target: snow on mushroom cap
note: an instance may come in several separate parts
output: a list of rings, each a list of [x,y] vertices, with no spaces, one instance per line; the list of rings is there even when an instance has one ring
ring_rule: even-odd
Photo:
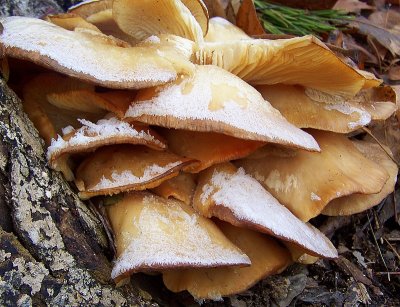
[[[112,278],[117,278],[126,273],[147,270],[159,270],[164,268],[187,267],[210,267],[232,265],[243,265],[250,264],[250,259],[228,240],[211,221],[196,214],[192,208],[178,201],[169,200],[144,192],[135,192],[125,196],[123,200],[106,208],[116,237],[116,243],[118,257],[112,272]]]
[[[0,20],[4,28],[3,32],[0,36],[0,44],[4,46],[7,56],[33,61],[38,64],[50,67],[54,70],[108,87],[117,88],[140,88],[163,83],[175,79],[178,73],[192,72],[192,64],[183,59],[178,60],[176,55],[170,53],[166,54],[161,50],[137,47],[125,48],[115,45],[106,35],[83,32],[69,31],[42,20],[24,17],[8,17]]]
[[[286,121],[277,110],[272,107],[255,89],[237,77],[222,69],[215,66],[197,66],[196,72],[191,78],[181,78],[172,83],[157,87],[139,91],[135,101],[126,112],[125,117],[130,119],[172,128],[200,131],[213,131],[233,136],[239,138],[279,143],[316,151],[320,150],[319,146],[311,136]]]
[[[215,216],[221,219],[229,222],[235,225],[249,228],[273,235],[283,240],[292,242],[306,249],[313,254],[329,258],[334,258],[338,256],[335,248],[329,240],[319,231],[296,218],[291,212],[277,201],[271,194],[267,192],[257,180],[246,174],[242,168],[236,169],[232,164],[221,164],[213,167],[200,174],[199,184],[196,190],[193,203],[194,208],[207,217]],[[226,214],[226,209],[230,212]]]
[[[89,156],[81,163],[76,172],[76,185],[80,191],[79,196],[83,198],[87,198],[99,195],[109,195],[132,190],[142,190],[152,188],[158,186],[161,182],[178,175],[179,171],[191,164],[196,162],[195,160],[181,157],[169,152],[163,151],[158,151],[142,146],[124,144],[122,145],[114,145],[102,147],[97,150]]]
[[[69,134],[74,133],[69,138],[65,139],[60,136],[55,140],[53,139],[48,149],[47,156],[50,162],[51,163],[61,155],[66,153],[70,153],[84,151],[90,151],[95,149],[100,146],[120,143],[141,144],[157,149],[165,149],[166,145],[152,133],[148,130],[138,130],[133,126],[128,123],[121,121],[114,117],[107,119],[100,119],[97,123],[93,123],[87,120],[79,119],[83,126],[77,130],[69,131]]]

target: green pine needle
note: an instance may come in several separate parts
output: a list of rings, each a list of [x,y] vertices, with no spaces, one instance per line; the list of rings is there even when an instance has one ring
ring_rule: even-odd
[[[274,4],[261,0],[255,0],[254,3],[260,18],[260,20],[266,30],[273,34],[291,34],[300,36],[310,34],[318,36],[320,34],[332,31],[343,25],[354,18],[346,13],[338,10],[318,10],[312,11],[292,8],[276,4]]]

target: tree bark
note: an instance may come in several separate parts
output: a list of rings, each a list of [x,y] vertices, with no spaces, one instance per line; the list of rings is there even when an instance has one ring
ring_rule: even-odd
[[[110,279],[111,266],[104,252],[108,246],[108,241],[101,223],[91,211],[80,200],[61,176],[48,167],[42,142],[32,124],[23,111],[20,100],[7,86],[4,81],[0,79],[0,267],[0,306],[56,305],[60,306],[95,305],[99,306],[142,305],[151,304],[140,297],[138,290],[129,285],[117,289]]]

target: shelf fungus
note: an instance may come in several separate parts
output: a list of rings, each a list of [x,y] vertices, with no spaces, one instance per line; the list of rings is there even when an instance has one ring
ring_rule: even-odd
[[[180,170],[184,170],[189,165],[196,162],[196,160],[180,157],[170,152],[153,150],[144,146],[124,145],[115,145],[100,148],[84,160],[77,169],[75,183],[79,190],[80,197],[84,199],[99,195],[110,195],[132,190],[143,190],[152,188],[157,186],[164,181],[178,175]]]
[[[136,192],[124,195],[123,199],[115,204],[107,207],[107,211],[115,237],[117,257],[112,273],[112,278],[119,279],[134,272],[143,271],[158,271],[172,268],[199,267],[213,267],[234,265],[245,266],[250,264],[249,258],[241,250],[228,240],[213,222],[195,213],[191,207],[175,200],[167,200],[147,192]]]
[[[269,85],[278,84],[299,85],[312,88],[327,93],[351,96],[356,94],[365,87],[378,86],[382,81],[369,79],[345,63],[316,38],[312,36],[297,37],[299,38],[273,40],[259,39],[237,40],[222,42],[206,42],[195,54],[196,64],[207,65],[215,65],[233,73],[252,85],[260,85],[265,84]]]
[[[191,205],[196,186],[195,176],[193,174],[181,172],[177,176],[162,182],[160,185],[152,189],[152,192],[166,199],[170,198],[174,198],[188,205]]]
[[[394,191],[395,185],[397,180],[398,168],[396,164],[388,154],[377,144],[371,143],[364,141],[353,141],[353,143],[358,150],[367,158],[372,161],[373,161],[383,169],[386,170],[389,175],[389,179],[388,179],[379,193],[369,194],[361,194],[355,193],[348,196],[340,197],[329,202],[327,206],[323,209],[322,214],[333,216],[349,215],[358,213],[366,210],[378,204]],[[388,148],[385,149],[390,152]]]
[[[57,137],[61,133],[63,128],[69,126],[79,127],[78,118],[94,121],[101,119],[108,111],[102,106],[87,100],[84,104],[72,100],[70,104],[66,104],[58,99],[51,99],[51,98],[68,91],[78,91],[82,90],[89,91],[94,91],[94,86],[76,79],[53,73],[42,73],[33,78],[24,85],[22,91],[24,109],[39,131],[40,136],[45,140],[47,145],[50,145],[52,139]]]
[[[69,156],[76,154],[80,154],[92,152],[103,146],[121,144],[144,145],[156,150],[162,150],[166,148],[164,141],[152,130],[148,127],[140,126],[136,127],[128,123],[121,121],[114,117],[106,119],[101,119],[96,124],[86,120],[78,119],[82,125],[80,128],[76,129],[70,126],[63,129],[64,135],[53,139],[47,151],[47,157],[50,165],[53,169],[62,171],[67,180],[71,181],[75,178],[70,175],[73,171],[66,165]]]
[[[45,21],[37,19],[24,17],[9,17],[0,19],[3,29],[0,39],[0,44],[4,47],[6,56],[33,61],[38,64],[59,72],[87,81],[110,88],[128,89],[146,87],[159,84],[176,79],[179,73],[191,73],[194,65],[172,54],[164,54],[160,57],[161,50],[138,47],[127,48],[116,44],[114,40],[103,34],[85,29],[85,31],[70,31]]]
[[[251,266],[247,267],[198,268],[183,269],[165,270],[163,274],[163,280],[167,288],[175,292],[186,290],[198,299],[207,299],[220,300],[223,296],[227,296],[242,292],[249,288],[260,280],[270,275],[282,272],[286,267],[292,263],[291,257],[289,251],[272,238],[268,236],[248,229],[236,227],[227,223],[219,222],[218,224],[223,233],[237,246],[247,254],[251,261]]]
[[[200,162],[188,168],[187,171],[193,173],[197,173],[215,164],[238,159],[246,156],[266,144],[263,142],[239,139],[237,138],[222,134],[210,132],[197,132],[185,130],[167,129],[162,133],[168,143],[169,149],[173,152],[182,156],[189,157],[197,160]]]
[[[67,14],[49,15],[43,20],[24,17],[0,18],[0,63],[11,88],[21,95],[24,109],[45,141],[49,166],[63,173],[65,178],[75,185],[81,198],[89,199],[106,210],[114,235],[116,253],[111,276],[117,283],[136,272],[161,273],[166,287],[174,292],[187,291],[197,299],[217,299],[242,292],[267,276],[281,272],[293,262],[312,263],[321,258],[333,259],[338,255],[334,245],[308,220],[320,214],[343,215],[357,213],[377,204],[393,191],[398,171],[397,165],[377,145],[348,139],[347,133],[354,135],[363,127],[380,120],[385,121],[397,111],[395,92],[370,73],[353,68],[315,37],[309,36],[275,40],[254,39],[226,20],[219,17],[210,19],[203,0],[89,0],[70,8]]]
[[[313,153],[299,150],[266,146],[261,149],[263,151],[254,154],[254,158],[248,158],[238,161],[237,165],[242,167],[265,187],[279,202],[285,206],[302,221],[308,221],[319,214],[329,202],[336,198],[356,193],[366,194],[379,193],[389,177],[388,172],[374,162],[368,159],[343,135],[315,130],[311,132],[321,147],[321,153]]]
[[[310,128],[335,132],[340,133],[350,133],[368,124],[373,120],[384,120],[390,117],[396,110],[395,98],[390,87],[383,87],[361,90],[358,94],[353,97],[346,97],[339,95],[333,95],[325,93],[312,89],[299,86],[295,86],[279,84],[280,85],[265,85],[256,87],[258,91],[262,94],[263,98],[269,101],[274,108],[278,109],[289,122],[300,128]]]
[[[332,244],[324,235],[315,228],[301,221],[297,218],[286,208],[277,201],[270,193],[266,191],[258,181],[245,173],[243,169],[238,169],[232,164],[227,163],[214,166],[201,173],[198,180],[199,182],[193,200],[193,207],[201,214],[209,218],[214,217],[228,222],[236,226],[248,228],[274,236],[282,240],[291,242],[304,248],[311,254],[322,256],[326,258],[337,258],[337,253],[335,248]]]
[[[276,109],[263,99],[261,95],[252,87],[239,78],[220,68],[210,65],[208,66],[197,66],[193,76],[180,78],[174,82],[152,88],[140,90],[137,95],[134,103],[130,106],[125,115],[125,120],[141,121],[149,124],[172,128],[198,131],[223,133],[237,138],[260,141],[279,143],[315,151],[319,151],[319,146],[311,136],[287,122]]]

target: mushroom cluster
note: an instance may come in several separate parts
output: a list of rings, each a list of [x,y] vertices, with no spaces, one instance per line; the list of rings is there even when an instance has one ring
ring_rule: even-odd
[[[201,0],[89,0],[71,8],[67,14],[48,16],[43,20],[21,17],[1,18],[2,30],[0,37],[1,55],[10,68],[9,84],[22,98],[24,108],[46,142],[49,165],[74,183],[82,200],[91,198],[105,207],[115,237],[116,255],[112,276],[117,282],[137,272],[161,272],[166,287],[175,292],[187,290],[197,299],[216,299],[243,291],[268,275],[279,273],[294,261],[307,262],[314,257],[336,258],[336,247],[308,221],[319,214],[346,215],[363,211],[377,204],[394,190],[398,168],[378,145],[347,137],[373,121],[387,119],[397,110],[393,92],[372,75],[354,68],[327,48],[321,41],[311,36],[277,40],[253,39],[225,19],[208,17],[207,8]]]

